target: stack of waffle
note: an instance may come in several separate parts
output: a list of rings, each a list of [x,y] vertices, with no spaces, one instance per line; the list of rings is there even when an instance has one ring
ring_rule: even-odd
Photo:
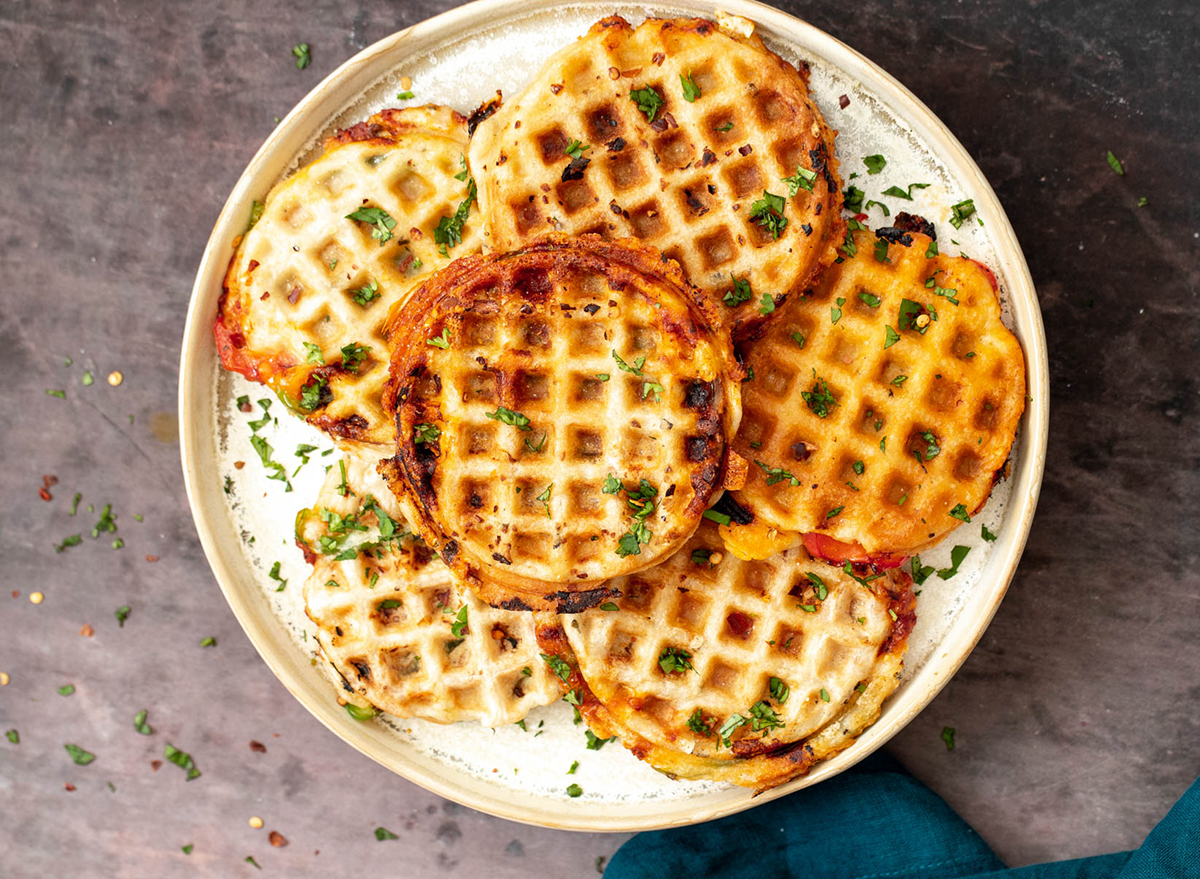
[[[899,565],[977,513],[1006,463],[1024,405],[1023,352],[1001,320],[997,282],[982,264],[939,254],[933,224],[909,214],[872,233],[859,216],[845,219],[834,136],[809,93],[805,74],[768,51],[745,20],[649,20],[636,27],[614,16],[550,59],[521,95],[477,114],[477,127],[446,107],[386,111],[329,139],[323,155],[276,187],[236,249],[214,331],[224,366],[273,387],[289,407],[332,436],[344,454],[312,507],[297,519],[297,540],[314,568],[303,593],[322,653],[351,705],[440,722],[515,723],[530,709],[565,697],[599,737],[617,736],[635,755],[673,777],[712,779],[765,790],[853,743],[898,685],[916,607],[911,578]]]

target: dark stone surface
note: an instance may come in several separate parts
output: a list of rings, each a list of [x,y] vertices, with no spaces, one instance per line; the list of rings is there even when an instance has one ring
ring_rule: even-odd
[[[0,693],[0,727],[20,729],[20,745],[0,741],[0,792],[6,805],[0,857],[5,875],[254,875],[243,857],[291,875],[399,874],[586,875],[623,837],[559,833],[506,823],[448,803],[378,769],[323,729],[282,688],[243,636],[206,567],[184,499],[174,418],[179,337],[194,271],[220,204],[278,117],[353,51],[450,5],[432,0],[403,4],[80,2],[0,2],[0,153],[6,157],[0,196],[0,351],[7,415],[2,450],[0,669],[12,677]],[[1029,547],[1008,597],[976,652],[939,698],[893,742],[892,750],[968,819],[1010,864],[1133,847],[1200,770],[1200,301],[1200,70],[1200,7],[1186,2],[865,1],[854,4],[783,4],[895,73],[950,126],[987,173],[1013,221],[1040,291],[1051,351],[1053,417],[1045,484]],[[193,754],[204,776],[188,784],[173,765],[151,769],[167,741]],[[124,549],[86,534],[107,502],[115,505]],[[71,741],[99,755],[91,766],[75,767],[61,746]],[[312,44],[312,67],[298,72],[289,51],[300,40]],[[85,545],[55,555],[55,542],[82,530]],[[145,707],[155,736],[136,735],[132,716]],[[44,473],[60,478],[49,504],[37,498]],[[948,753],[939,738],[943,724],[957,727],[957,749]],[[1118,178],[1104,160],[1112,148],[1128,174]],[[382,824],[401,839],[376,843],[371,831]],[[267,844],[271,828],[291,841],[285,849]],[[133,609],[122,629],[113,614],[123,604]],[[103,380],[113,368],[125,373],[120,388]],[[80,514],[68,515],[74,492],[84,494]]]

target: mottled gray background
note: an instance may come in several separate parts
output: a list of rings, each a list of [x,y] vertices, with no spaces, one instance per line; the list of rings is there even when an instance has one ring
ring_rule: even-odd
[[[254,876],[248,854],[272,873],[424,876],[455,868],[462,874],[584,876],[624,838],[530,829],[458,807],[385,772],[328,733],[285,692],[246,641],[207,569],[183,494],[174,418],[178,349],[191,284],[207,235],[230,188],[275,122],[328,72],[363,46],[452,5],[438,0],[411,2],[13,2],[0,2],[0,360],[3,382],[0,638],[0,727],[20,729],[19,746],[0,739],[0,873],[7,875]],[[1017,230],[1039,289],[1050,345],[1053,417],[1045,484],[1030,543],[1008,597],[978,649],[938,699],[890,745],[893,753],[960,811],[1011,865],[1133,847],[1200,771],[1200,538],[1200,303],[1200,72],[1200,7],[1193,3],[861,0],[780,4],[865,53],[901,79],[955,131],[994,185]],[[68,516],[73,493],[117,511],[123,550],[86,535],[96,515]],[[204,776],[188,784],[178,767],[151,768],[166,741],[192,753]],[[91,766],[75,767],[61,746],[72,741],[99,755]],[[303,40],[312,46],[312,66],[296,70],[290,48]],[[132,715],[148,707],[155,736],[133,733]],[[83,529],[84,545],[56,555],[55,542]],[[944,724],[957,727],[957,749],[948,753],[939,737]],[[45,473],[59,477],[49,504],[37,496]],[[1104,161],[1112,148],[1128,172],[1118,178]],[[271,828],[291,841],[285,849],[267,844]],[[121,604],[133,608],[123,629],[113,616]],[[118,389],[103,380],[115,368],[126,376]],[[376,843],[379,824],[400,838]],[[266,829],[249,829],[249,815],[263,816]]]

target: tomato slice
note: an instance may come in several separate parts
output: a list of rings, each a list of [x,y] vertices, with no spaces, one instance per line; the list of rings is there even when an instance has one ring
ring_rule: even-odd
[[[805,546],[810,555],[838,564],[850,561],[855,564],[868,564],[879,570],[897,568],[907,560],[908,556],[896,553],[888,553],[869,555],[859,543],[846,543],[820,533],[806,533],[801,536]]]

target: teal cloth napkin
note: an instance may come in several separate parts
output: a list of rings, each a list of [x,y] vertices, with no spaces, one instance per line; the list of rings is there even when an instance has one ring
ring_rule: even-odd
[[[1196,781],[1137,850],[1007,870],[981,837],[939,798],[887,755],[875,754],[851,770],[821,784],[728,818],[685,828],[642,833],[627,842],[613,857],[605,872],[605,879],[765,879],[1086,879],[1187,879],[1200,876],[1200,781]]]

